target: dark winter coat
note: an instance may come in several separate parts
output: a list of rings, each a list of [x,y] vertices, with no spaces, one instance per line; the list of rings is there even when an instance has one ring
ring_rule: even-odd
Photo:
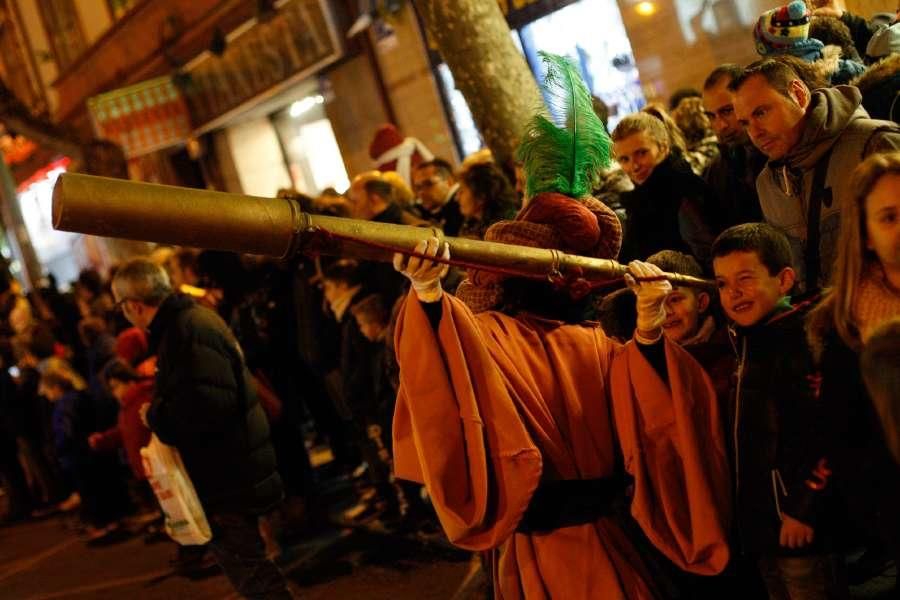
[[[376,400],[374,390],[373,372],[371,366],[375,360],[376,346],[363,335],[355,318],[348,309],[342,316],[340,323],[341,333],[340,359],[341,387],[343,398],[354,418],[361,422],[374,412]],[[361,291],[356,294],[351,303],[359,302],[366,294]]]
[[[835,489],[850,513],[850,522],[855,530],[862,529],[870,537],[881,537],[893,553],[893,557],[900,558],[900,467],[893,461],[882,434],[879,419],[862,380],[858,353],[849,348],[833,330],[824,337],[821,350],[820,368],[822,375],[821,398],[825,411],[829,435],[834,444],[829,452],[829,462],[832,466]]]
[[[257,399],[254,387],[237,342],[220,317],[214,312],[198,305],[189,296],[171,295],[160,306],[149,328],[150,349],[158,356],[155,397],[148,415],[151,430],[164,442],[178,449],[206,511],[264,512],[281,500],[283,489],[270,439],[267,418]]]
[[[706,213],[713,201],[710,189],[704,181],[692,172],[690,166],[681,158],[671,155],[654,168],[649,178],[633,190],[622,194],[622,201],[626,214],[625,233],[620,256],[620,261],[643,260],[660,250],[676,250],[691,254],[702,263],[708,262],[710,248],[713,238]]]
[[[732,449],[738,534],[744,551],[756,554],[785,554],[791,551],[778,546],[782,512],[817,529],[814,545],[798,551],[802,554],[814,552],[827,537],[827,519],[821,518],[824,507],[823,492],[830,487],[827,481],[824,489],[818,490],[807,483],[820,460],[825,457],[828,442],[822,427],[821,403],[816,391],[817,369],[804,335],[804,311],[792,308],[784,301],[766,322],[747,328],[730,327],[730,336],[738,361],[729,406],[728,423]]]
[[[367,261],[360,264],[359,271],[366,293],[378,293],[382,295],[388,304],[392,304],[401,294],[405,290],[406,279],[393,269],[392,265],[387,263]],[[404,211],[395,204],[390,204],[387,208],[370,220],[377,223],[403,224]]]
[[[429,211],[424,206],[418,205],[416,212],[417,216],[433,224],[442,229],[443,233],[447,236],[457,236],[463,223],[464,218],[460,210],[458,199],[458,187],[446,202],[435,211]]]
[[[704,174],[704,179],[711,189],[715,200],[711,211],[713,215],[715,232],[720,232],[733,225],[762,221],[763,217],[756,188],[756,180],[766,163],[766,158],[750,143],[744,145],[730,146],[719,145],[720,153],[711,163]]]
[[[873,119],[891,120],[900,124],[900,54],[892,54],[872,66],[863,74],[852,82],[862,92],[862,105]]]
[[[864,18],[853,14],[845,10],[840,19],[848,28],[855,47],[860,56],[864,56],[869,42],[874,32],[872,25]]]

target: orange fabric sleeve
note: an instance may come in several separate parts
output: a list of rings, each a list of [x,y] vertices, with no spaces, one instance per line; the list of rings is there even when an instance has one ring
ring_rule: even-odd
[[[450,540],[457,545],[472,550],[484,550],[499,546],[513,534],[540,480],[542,468],[542,458],[517,412],[504,378],[490,355],[475,317],[461,301],[444,293],[440,325],[436,333],[416,297],[410,294],[401,310],[396,328],[395,341],[401,376],[393,426],[395,472],[397,477],[425,483],[442,525]]]
[[[614,415],[624,457],[625,468],[636,480],[631,512],[653,544],[681,569],[703,575],[711,575],[723,571],[729,559],[727,537],[730,515],[730,487],[729,470],[715,392],[709,378],[697,362],[679,345],[665,341],[669,387],[658,375],[633,342],[628,343],[614,362],[612,376]]]

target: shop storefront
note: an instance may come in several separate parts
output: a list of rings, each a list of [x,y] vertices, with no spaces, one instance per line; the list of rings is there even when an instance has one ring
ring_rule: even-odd
[[[220,185],[228,189],[254,195],[272,197],[282,188],[293,188],[310,195],[328,187],[347,187],[347,176],[334,133],[323,106],[328,96],[317,74],[341,58],[344,52],[329,3],[324,0],[290,0],[280,4],[276,15],[265,22],[254,21],[226,34],[224,47],[205,53],[187,65],[180,83],[195,124],[194,136],[208,134],[216,151],[216,162],[229,164],[220,177]]]
[[[28,179],[19,184],[17,191],[23,222],[38,259],[48,273],[53,275],[57,281],[64,285],[76,279],[81,268],[94,262],[90,260],[101,257],[87,257],[88,248],[83,243],[86,236],[55,230],[52,225],[52,189],[59,175],[65,172],[70,161],[66,158],[60,158],[38,170]]]
[[[327,187],[346,188],[347,176],[335,136],[323,108],[328,95],[317,74],[345,55],[330,2],[326,0],[284,0],[275,3],[274,13],[252,19],[232,30],[215,35],[211,47],[170,75],[90,98],[88,105],[97,136],[118,142],[125,150],[132,179],[215,189],[272,197],[281,188],[295,188],[312,195]]]

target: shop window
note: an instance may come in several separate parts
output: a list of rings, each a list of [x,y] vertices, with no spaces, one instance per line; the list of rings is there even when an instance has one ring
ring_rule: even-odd
[[[484,145],[483,140],[463,95],[456,87],[454,79],[449,68],[444,62],[437,66],[437,73],[445,94],[448,107],[463,156],[467,156],[481,149]]]
[[[54,0],[50,2],[39,2],[43,23],[52,47],[59,69],[64,70],[69,66],[74,63],[86,48],[85,37],[80,24],[74,0]]]
[[[293,102],[285,109],[274,115],[272,119],[282,145],[292,182],[295,188],[302,193],[315,196],[328,187],[342,192],[347,189],[350,184],[345,165],[330,122],[326,116],[324,108],[325,97],[317,92],[311,94]]]
[[[609,108],[609,129],[613,129],[621,118],[642,108],[645,102],[629,39],[616,0],[581,0],[536,20],[521,28],[520,33],[525,54],[536,73],[537,81],[543,81],[543,68],[537,53],[541,51],[568,56],[580,68],[582,76],[593,94],[603,100]],[[565,31],[568,35],[560,36],[559,31]],[[602,35],[597,34],[601,23]]]
[[[687,44],[691,45],[702,39],[709,37],[713,38],[729,33],[736,33],[740,35],[748,35],[748,28],[755,24],[760,14],[773,6],[772,2],[756,0],[715,0],[675,0],[675,6],[683,37]]]
[[[538,50],[567,56],[577,64],[591,92],[603,100],[609,107],[609,129],[613,128],[626,115],[640,110],[646,103],[642,90],[630,43],[616,0],[580,0],[535,20],[512,32],[514,41],[525,56],[539,82],[543,81],[544,73]],[[455,86],[452,75],[446,64],[440,63],[436,70],[463,155],[467,155],[483,147],[483,141],[462,94]]]
[[[56,181],[60,174],[64,173],[70,161],[65,157],[41,169],[18,187],[18,196],[24,223],[40,263],[62,284],[77,279],[80,266],[76,257],[78,244],[82,235],[56,230],[52,224],[52,192]]]

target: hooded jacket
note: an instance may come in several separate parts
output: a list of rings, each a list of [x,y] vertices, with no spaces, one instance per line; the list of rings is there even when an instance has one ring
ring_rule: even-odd
[[[768,162],[757,179],[757,187],[761,208],[766,221],[786,234],[791,244],[800,283],[805,280],[805,247],[807,236],[807,214],[816,168],[822,161],[825,174],[820,220],[820,286],[827,283],[835,256],[841,206],[852,199],[851,180],[849,176],[864,158],[874,152],[900,150],[900,127],[890,122],[870,119],[861,104],[861,92],[850,85],[815,90],[811,96],[802,133],[797,143],[782,159]]]

